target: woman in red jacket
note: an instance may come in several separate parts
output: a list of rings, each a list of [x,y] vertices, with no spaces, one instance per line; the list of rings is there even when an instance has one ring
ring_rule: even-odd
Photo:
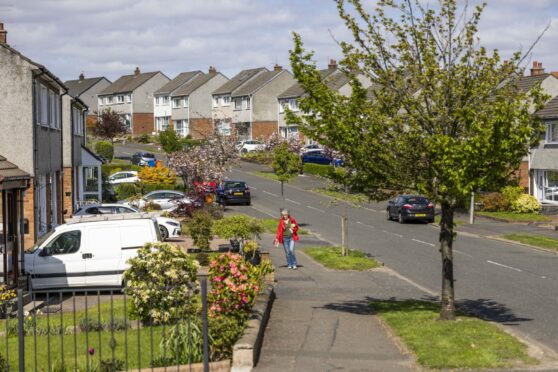
[[[299,227],[295,219],[290,216],[288,210],[284,209],[281,212],[281,218],[278,226],[276,235],[275,244],[277,246],[282,242],[286,255],[287,265],[289,269],[297,269],[297,263],[295,253],[295,241],[299,240],[297,233]]]

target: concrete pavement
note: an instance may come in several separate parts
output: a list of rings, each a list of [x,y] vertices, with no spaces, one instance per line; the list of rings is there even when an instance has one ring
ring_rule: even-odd
[[[276,268],[277,295],[265,335],[260,360],[254,371],[330,371],[334,370],[357,371],[412,371],[414,363],[412,356],[403,352],[370,309],[369,303],[375,299],[406,298],[420,298],[426,295],[384,269],[364,272],[339,272],[326,269],[303,254],[299,248],[306,246],[325,245],[314,237],[303,236],[297,250],[297,258],[301,267],[297,270],[286,269],[283,249],[270,246],[270,256]],[[273,236],[264,236],[264,242],[273,240]]]

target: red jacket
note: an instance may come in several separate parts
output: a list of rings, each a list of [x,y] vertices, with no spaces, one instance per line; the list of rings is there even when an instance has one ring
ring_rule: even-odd
[[[279,223],[276,234],[276,239],[279,243],[283,243],[283,232],[285,227],[284,220],[282,217],[279,222]],[[293,226],[293,230],[292,237],[294,241],[298,241],[299,239],[297,233],[299,227],[295,219],[289,216],[290,221]]]

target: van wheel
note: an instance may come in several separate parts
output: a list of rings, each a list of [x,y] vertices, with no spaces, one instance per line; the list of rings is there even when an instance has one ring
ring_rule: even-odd
[[[160,230],[160,234],[163,241],[167,240],[169,236],[169,233],[165,226],[159,226]]]

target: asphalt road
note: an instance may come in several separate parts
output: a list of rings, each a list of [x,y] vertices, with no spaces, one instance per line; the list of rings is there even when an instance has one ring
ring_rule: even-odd
[[[138,144],[134,143],[122,144],[117,143],[115,146],[115,150],[114,157],[120,159],[126,160],[130,160],[133,155],[137,152],[153,152],[157,160],[162,160],[165,164],[167,160],[166,154],[163,153],[162,150],[158,150],[155,146],[147,144]]]
[[[558,351],[558,255],[512,244],[460,234],[454,244],[454,262],[456,297],[460,305],[479,315],[506,325],[530,339]],[[340,218],[347,210],[349,217],[349,246],[369,253],[425,292],[424,298],[438,297],[441,287],[441,260],[438,248],[438,229],[431,225],[422,223],[399,224],[386,219],[385,204],[370,204],[363,208],[350,207],[343,204],[332,205],[329,198],[286,183],[284,198],[280,196],[280,183],[253,175],[245,166],[233,171],[227,176],[247,181],[252,190],[253,203],[251,207],[236,207],[232,208],[257,216],[265,215],[277,217],[281,208],[288,208],[299,223],[332,244],[340,244],[341,236]]]

